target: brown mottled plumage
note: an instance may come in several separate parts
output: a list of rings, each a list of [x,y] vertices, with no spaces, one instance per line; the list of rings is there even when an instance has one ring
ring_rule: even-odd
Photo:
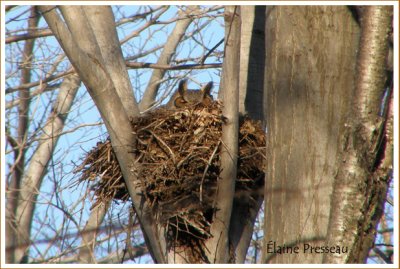
[[[207,105],[213,101],[213,97],[211,95],[211,90],[213,86],[213,82],[208,83],[199,90],[191,90],[187,89],[187,80],[181,80],[177,90],[166,105],[166,108],[171,109],[178,109],[183,108],[194,105],[200,103]]]

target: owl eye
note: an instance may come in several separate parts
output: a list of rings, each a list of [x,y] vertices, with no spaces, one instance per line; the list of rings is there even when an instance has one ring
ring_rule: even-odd
[[[176,108],[183,108],[185,105],[186,107],[187,101],[185,100],[180,96],[178,97],[174,100],[174,104]]]
[[[187,84],[187,80],[185,79],[179,82],[178,88],[166,106],[172,109],[175,108],[184,108],[190,105],[198,104],[200,103],[205,105],[209,105],[214,100],[211,94],[211,90],[213,86],[213,82],[208,83],[200,89],[196,90],[188,89]]]

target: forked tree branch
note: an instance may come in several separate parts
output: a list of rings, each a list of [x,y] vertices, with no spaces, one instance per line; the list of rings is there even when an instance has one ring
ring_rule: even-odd
[[[137,189],[138,181],[139,180],[131,170],[131,165],[136,162],[133,153],[135,136],[132,132],[129,119],[127,114],[118,95],[99,51],[97,42],[90,45],[90,39],[94,42],[89,24],[84,17],[78,16],[71,20],[73,14],[68,14],[69,10],[64,10],[66,15],[69,19],[65,18],[68,26],[63,22],[52,6],[41,6],[40,8],[49,26],[87,88],[89,93],[93,99],[104,121],[109,134],[113,149],[117,157],[126,185],[142,227],[143,233],[150,252],[153,258],[156,263],[165,263],[165,258],[162,251],[165,249],[165,242],[156,224],[149,207],[146,203],[142,203],[142,197]],[[69,31],[74,31],[74,35]]]
[[[175,53],[178,45],[185,33],[192,20],[188,15],[182,12],[179,17],[183,19],[178,20],[172,32],[168,38],[165,45],[163,50],[157,62],[157,65],[166,65],[170,63],[172,57]],[[147,87],[145,91],[142,99],[139,106],[141,111],[148,109],[155,101],[158,91],[160,82],[164,76],[166,69],[155,69],[153,71]],[[196,10],[195,6],[190,8],[188,8],[188,12],[195,14]]]

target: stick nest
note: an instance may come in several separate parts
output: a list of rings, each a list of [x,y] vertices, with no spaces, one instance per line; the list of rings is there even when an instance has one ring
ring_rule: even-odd
[[[161,108],[131,120],[132,128],[137,137],[136,146],[136,163],[131,170],[136,173],[143,197],[151,206],[158,222],[167,226],[168,235],[181,245],[193,244],[193,238],[206,239],[210,237],[210,226],[215,208],[214,204],[218,181],[221,170],[220,165],[220,152],[225,149],[221,139],[224,118],[221,112],[222,103],[215,101],[208,105],[198,104],[194,106],[179,110],[169,110]],[[80,166],[75,170],[81,174],[80,181],[93,181],[92,188],[97,199],[96,203],[111,201],[127,201],[129,197],[122,174],[110,141],[104,142],[98,142],[96,147],[89,151]],[[251,197],[252,192],[262,192],[264,174],[265,132],[261,129],[261,124],[246,117],[241,117],[240,122],[239,145],[239,154],[237,170],[236,197],[248,192],[246,196]]]

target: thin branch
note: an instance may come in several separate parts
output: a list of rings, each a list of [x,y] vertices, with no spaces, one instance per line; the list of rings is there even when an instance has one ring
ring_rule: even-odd
[[[41,185],[45,170],[51,158],[58,140],[57,135],[63,129],[66,117],[67,116],[76,94],[80,81],[76,76],[72,76],[65,79],[57,98],[53,105],[52,111],[48,117],[42,136],[42,140],[37,147],[33,155],[29,166],[25,171],[20,192],[19,191],[20,203],[16,212],[16,217],[19,221],[17,228],[20,235],[17,242],[18,245],[22,245],[26,242],[24,238],[29,238],[29,234],[34,210],[36,203],[37,195],[36,190],[39,190]],[[18,248],[18,256],[16,256],[16,261],[20,261],[25,253],[26,248]]]
[[[37,31],[33,33],[27,33],[19,35],[15,35],[7,37],[5,41],[6,44],[9,44],[14,42],[25,41],[42,37],[53,36],[53,34],[50,29],[45,29],[47,30]]]
[[[131,69],[150,68],[154,69],[169,70],[185,70],[200,69],[221,68],[222,68],[222,64],[221,63],[209,64],[194,64],[176,65],[176,66],[165,64],[146,63],[132,62],[126,62],[127,67]]]
[[[219,47],[224,41],[224,38],[223,38],[212,48],[211,48],[207,54],[203,56],[200,62],[203,65],[206,59],[213,53],[215,49]]]
[[[9,94],[20,90],[27,89],[46,83],[65,77],[75,72],[73,68],[70,68],[70,69],[66,71],[56,75],[52,75],[42,80],[36,81],[37,82],[25,83],[20,85],[16,87],[7,88],[5,92],[7,94]]]
[[[170,63],[171,59],[176,52],[176,48],[184,35],[188,27],[192,21],[192,19],[187,17],[189,15],[181,13],[179,17],[183,19],[177,22],[172,32],[169,36],[166,42],[163,50],[157,62],[157,64],[165,65]],[[147,87],[145,91],[142,99],[139,105],[141,111],[148,109],[154,102],[159,89],[159,85],[158,81],[162,79],[165,73],[166,69],[157,69],[153,71]],[[194,14],[198,12],[196,7],[192,7],[187,9],[187,13]]]
[[[390,258],[390,257],[387,256],[384,252],[379,249],[380,248],[375,247],[374,249],[373,247],[373,250],[379,258],[380,258],[387,264],[391,264],[393,263]]]
[[[91,210],[89,218],[86,225],[82,231],[82,241],[80,249],[78,256],[79,263],[93,263],[95,260],[94,252],[95,242],[96,237],[99,232],[100,225],[103,221],[106,213],[110,205],[110,201],[105,203],[101,203],[97,206]]]
[[[150,27],[150,26],[158,23],[158,18],[168,10],[170,8],[167,6],[165,7],[163,7],[160,12],[154,15],[154,17],[153,17],[143,25],[140,28],[133,31],[129,34],[124,37],[120,42],[122,44],[126,43],[126,42],[135,37],[139,36],[141,32]]]
[[[142,19],[146,19],[147,16],[150,15],[159,10],[165,8],[165,6],[161,6],[154,8],[150,7],[149,10],[140,14],[136,14],[129,17],[123,18],[116,22],[115,24],[117,27],[127,23],[134,22],[137,20]]]

